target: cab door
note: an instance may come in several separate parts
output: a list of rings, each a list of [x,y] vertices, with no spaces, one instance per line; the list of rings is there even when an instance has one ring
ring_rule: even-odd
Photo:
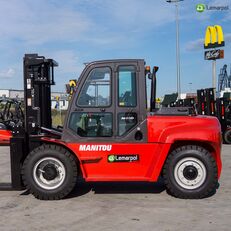
[[[75,142],[101,142],[107,140],[109,141],[115,135],[113,134],[114,128],[113,120],[114,108],[114,103],[112,100],[113,96],[112,85],[113,85],[112,68],[110,65],[99,65],[96,67],[94,66],[87,70],[86,76],[82,82],[77,90],[78,93],[75,97],[72,103],[72,107],[68,123],[68,129],[71,136],[71,140],[75,140]]]
[[[115,92],[116,98],[116,129],[117,131],[116,138],[119,142],[134,143],[146,143],[146,122],[145,124],[146,114],[145,90],[145,81],[144,74],[140,71],[140,66],[136,63],[131,62],[127,64],[118,64],[117,68],[116,77],[116,88]]]

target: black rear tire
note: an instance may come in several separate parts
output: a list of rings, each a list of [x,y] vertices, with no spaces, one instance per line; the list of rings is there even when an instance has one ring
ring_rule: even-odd
[[[231,129],[227,129],[229,130],[226,130],[223,136],[224,138],[225,143],[227,144],[231,144]]]
[[[217,166],[215,161],[212,155],[205,149],[199,146],[193,145],[186,145],[173,150],[166,160],[163,170],[163,175],[166,187],[168,192],[172,195],[178,198],[191,199],[196,199],[208,197],[211,193],[215,191],[217,186],[218,181]]]
[[[43,200],[56,200],[61,199],[68,195],[72,191],[76,184],[77,180],[77,165],[75,157],[72,154],[62,147],[55,145],[42,145],[32,151],[27,157],[24,162],[22,170],[22,177],[24,184],[29,191],[37,198]]]

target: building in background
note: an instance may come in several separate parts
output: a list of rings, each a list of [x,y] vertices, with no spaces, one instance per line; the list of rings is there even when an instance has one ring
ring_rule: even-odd
[[[22,90],[8,89],[0,89],[0,96],[1,98],[5,98],[16,99],[23,100],[24,96],[24,92]]]
[[[52,92],[51,95],[51,105],[52,109],[67,110],[69,101],[68,102],[68,97],[69,95],[65,93],[61,92]],[[7,89],[0,89],[0,98],[16,99],[22,101],[24,100],[24,92],[23,90]]]

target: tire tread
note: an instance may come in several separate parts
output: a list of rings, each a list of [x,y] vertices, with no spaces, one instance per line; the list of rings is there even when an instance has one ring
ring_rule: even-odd
[[[170,153],[163,168],[163,172],[164,182],[166,186],[168,192],[175,197],[185,199],[199,199],[204,198],[209,196],[212,191],[216,188],[217,184],[217,177],[214,177],[208,188],[201,193],[186,193],[177,189],[172,183],[169,179],[169,172],[168,168],[170,164],[180,152],[191,150],[195,150],[200,152],[208,161],[209,159],[209,164],[211,165],[214,172],[212,173],[216,176],[217,176],[217,167],[215,159],[212,156],[207,150],[202,147],[195,145],[186,145],[177,148]]]
[[[78,174],[77,169],[77,165],[75,157],[68,151],[64,148],[60,146],[56,145],[46,144],[44,144],[40,146],[31,151],[26,158],[23,164],[22,169],[22,179],[26,189],[38,199],[43,200],[59,200],[63,198],[69,194],[73,189],[74,188],[77,181],[77,176]],[[70,161],[73,169],[73,178],[71,184],[69,184],[67,188],[64,189],[60,192],[55,195],[52,195],[41,193],[38,191],[33,189],[33,188],[29,182],[26,175],[26,168],[30,159],[39,152],[42,152],[46,150],[52,150],[60,153],[67,157]],[[28,176],[31,177],[33,176]]]

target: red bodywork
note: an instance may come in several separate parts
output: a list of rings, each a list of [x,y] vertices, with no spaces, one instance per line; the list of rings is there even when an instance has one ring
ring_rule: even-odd
[[[10,143],[10,139],[12,135],[11,131],[7,130],[0,130],[0,145],[9,145]]]
[[[207,147],[214,157],[216,161],[218,169],[218,177],[220,176],[221,170],[221,160],[220,156],[221,148],[221,138],[220,125],[217,119],[213,117],[197,116],[148,116],[147,121],[148,139],[147,143],[98,143],[66,143],[59,140],[45,138],[46,141],[57,143],[66,147],[76,154],[80,162],[80,167],[86,181],[157,181],[168,154],[171,150],[172,145],[182,144],[180,145],[191,144],[201,145]],[[132,162],[115,162],[111,163],[107,160],[109,155],[132,155],[130,154],[139,155],[139,160]],[[92,150],[98,148],[98,150]]]

